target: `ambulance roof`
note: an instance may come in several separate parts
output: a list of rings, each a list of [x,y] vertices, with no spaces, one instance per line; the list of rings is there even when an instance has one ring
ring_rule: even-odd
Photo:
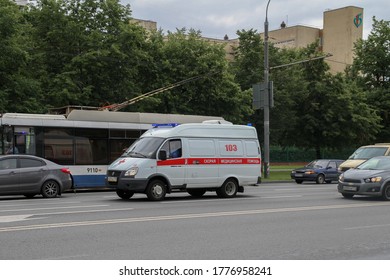
[[[220,138],[229,138],[252,139],[257,139],[257,133],[255,128],[250,126],[227,124],[215,124],[205,123],[197,124],[194,123],[190,124],[182,124],[175,127],[170,128],[164,127],[151,129],[144,133],[141,137],[161,137],[166,138],[179,137]]]

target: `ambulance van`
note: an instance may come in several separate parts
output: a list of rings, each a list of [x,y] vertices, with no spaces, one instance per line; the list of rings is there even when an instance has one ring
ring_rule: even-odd
[[[125,151],[123,155],[112,163],[108,168],[106,179],[106,186],[116,189],[117,196],[123,199],[129,199],[136,193],[145,193],[150,200],[163,200],[166,194],[175,191],[185,191],[195,197],[201,197],[208,191],[215,191],[218,196],[224,198],[230,198],[236,196],[237,192],[244,192],[244,186],[256,185],[260,182],[261,172],[261,158],[260,147],[255,127],[234,124],[224,121],[207,121],[202,123],[165,126],[157,126],[147,131]]]

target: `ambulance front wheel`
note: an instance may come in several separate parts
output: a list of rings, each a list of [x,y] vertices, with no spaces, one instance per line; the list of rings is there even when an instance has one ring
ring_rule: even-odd
[[[163,181],[159,180],[152,180],[148,185],[146,190],[146,194],[149,200],[157,201],[159,200],[163,200],[166,194],[166,185]]]
[[[117,190],[116,192],[119,197],[125,200],[127,200],[131,198],[134,194],[134,192],[121,190]]]
[[[230,198],[235,196],[238,190],[238,185],[235,179],[227,179],[222,186],[216,190],[218,197],[226,198]]]

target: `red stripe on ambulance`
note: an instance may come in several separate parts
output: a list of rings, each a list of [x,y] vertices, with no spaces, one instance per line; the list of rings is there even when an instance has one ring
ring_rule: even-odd
[[[157,165],[160,166],[186,165],[225,165],[244,164],[248,165],[249,164],[261,164],[261,159],[257,158],[193,158],[187,159],[182,158],[178,159],[170,159],[163,161],[157,161]]]

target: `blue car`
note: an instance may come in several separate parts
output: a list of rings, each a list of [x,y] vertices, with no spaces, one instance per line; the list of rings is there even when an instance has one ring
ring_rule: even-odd
[[[335,159],[319,159],[311,162],[304,167],[292,170],[291,174],[291,178],[295,180],[296,183],[300,184],[304,181],[312,181],[318,183],[316,184],[330,183],[333,181],[338,181],[339,174],[338,169],[339,165],[345,160]]]

